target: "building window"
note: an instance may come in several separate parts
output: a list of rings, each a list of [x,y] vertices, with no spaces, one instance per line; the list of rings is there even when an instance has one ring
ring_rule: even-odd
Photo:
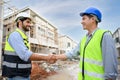
[[[40,27],[37,28],[40,30]]]
[[[116,43],[120,42],[119,41],[119,37],[116,37],[115,40]]]
[[[70,42],[67,43],[67,48],[70,47]]]
[[[42,35],[46,34],[45,33],[45,29],[44,29],[40,27],[38,27],[39,33]]]
[[[53,33],[52,33],[48,31],[48,35],[50,38],[54,38],[54,37]]]
[[[8,33],[10,30],[10,28],[8,28]]]

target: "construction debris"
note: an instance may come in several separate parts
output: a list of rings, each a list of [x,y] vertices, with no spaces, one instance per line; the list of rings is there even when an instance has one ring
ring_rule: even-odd
[[[78,62],[72,61],[56,61],[58,62],[54,64],[50,64],[45,62],[32,62],[32,71],[30,72],[32,72],[30,77],[31,79],[32,80],[77,80],[76,77],[77,79],[76,73],[77,75],[78,67]],[[72,74],[71,72],[72,70]]]
[[[40,80],[45,78],[51,75],[56,74],[56,73],[53,68],[49,66],[45,61],[44,63],[38,62],[32,62],[32,64],[31,77],[30,75],[31,80]]]

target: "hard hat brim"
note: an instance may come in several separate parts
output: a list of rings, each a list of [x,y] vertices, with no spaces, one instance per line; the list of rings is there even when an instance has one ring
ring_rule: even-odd
[[[83,15],[89,15],[90,13],[81,12],[80,14],[81,18]]]
[[[80,14],[81,17],[85,15],[89,15],[93,13],[87,13],[83,12],[81,13]],[[102,21],[98,19],[99,21],[97,22],[101,22]],[[94,15],[98,18],[95,14],[92,15]]]
[[[16,22],[22,18],[26,18],[30,20],[31,21],[32,21],[31,18],[27,17],[20,17],[16,19],[15,22]]]

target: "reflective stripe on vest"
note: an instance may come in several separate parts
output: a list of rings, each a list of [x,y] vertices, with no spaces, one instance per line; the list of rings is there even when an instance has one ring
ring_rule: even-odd
[[[85,73],[86,75],[94,77],[95,76],[97,78],[104,79],[104,74],[100,74],[93,72],[89,72],[85,70]],[[81,73],[82,73],[82,70],[78,71]]]
[[[82,40],[80,44],[80,60],[81,58],[80,63],[80,73],[78,74],[79,76],[78,75],[78,80],[89,80],[87,79],[92,80],[103,80],[104,76],[103,78],[104,71],[103,64],[102,55],[101,44],[103,36],[103,35],[106,31],[98,29],[92,36],[92,37],[88,43],[86,44],[87,37],[85,36]],[[83,77],[84,75],[84,79]],[[82,72],[83,71],[85,72]]]
[[[16,68],[16,67],[24,69],[22,68],[31,68],[31,64],[23,64],[11,63],[4,61],[2,64],[5,66],[12,68]]]
[[[11,46],[8,41],[9,34],[6,39],[5,49],[4,54],[2,66],[2,71],[3,69],[2,74],[2,76],[10,77],[19,76],[28,77],[31,73],[31,69],[32,65],[31,67],[31,61],[30,60],[26,61],[24,61],[21,59],[20,58],[16,53],[15,51]],[[30,46],[28,40],[27,36],[19,29],[16,29],[16,31],[20,34],[23,39],[23,41],[26,47],[29,49]]]
[[[9,55],[18,56],[15,52],[11,51],[4,51],[4,52],[5,55]]]
[[[84,62],[85,62],[97,65],[102,66],[103,66],[103,62],[90,59],[86,58],[85,57]],[[81,59],[83,58],[81,57],[80,57]]]

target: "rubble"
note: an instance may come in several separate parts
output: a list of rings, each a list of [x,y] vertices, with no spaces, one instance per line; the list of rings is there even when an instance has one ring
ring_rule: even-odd
[[[48,64],[44,62],[45,63],[37,62],[32,62],[32,70],[31,71],[30,80],[41,80],[51,75],[56,74],[56,72],[49,66],[48,65]]]
[[[76,77],[78,77],[76,76],[77,73],[73,71],[72,72],[74,72],[74,73],[71,73],[71,70],[75,70],[76,71],[76,69],[75,68],[79,66],[76,66],[77,63],[73,61],[57,61],[57,63],[54,64],[50,64],[45,62],[32,62],[32,69],[31,72],[32,72],[30,77],[31,77],[31,80],[75,80],[76,78],[74,78],[74,76]],[[74,73],[76,73],[75,75]],[[75,64],[75,65],[74,64]],[[78,71],[78,70],[77,70]],[[74,74],[74,75],[73,74]]]

